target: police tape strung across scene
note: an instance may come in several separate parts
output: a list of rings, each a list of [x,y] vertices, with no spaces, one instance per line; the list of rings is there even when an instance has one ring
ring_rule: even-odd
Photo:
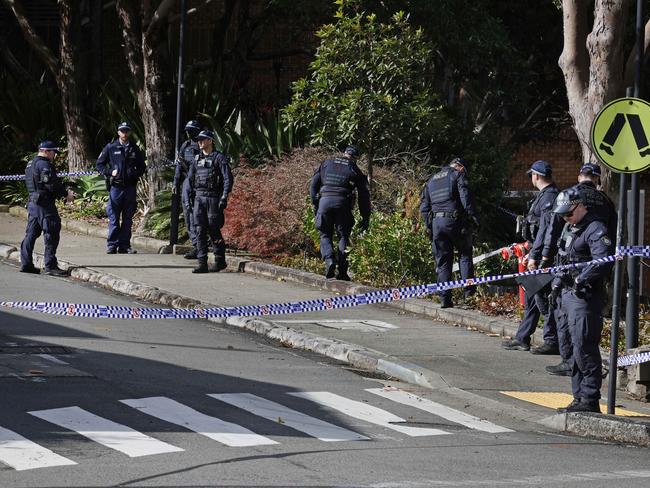
[[[94,175],[98,174],[97,171],[85,171],[83,172],[63,172],[57,173],[57,176],[62,177],[73,177]],[[0,175],[0,181],[14,181],[25,180],[25,174],[17,174],[13,175]]]

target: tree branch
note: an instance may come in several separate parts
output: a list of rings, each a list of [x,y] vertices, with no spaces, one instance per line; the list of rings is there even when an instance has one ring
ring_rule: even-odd
[[[141,49],[140,30],[137,24],[134,11],[133,13],[131,2],[128,0],[116,0],[116,7],[117,13],[122,25],[122,33],[125,46],[125,52],[128,64],[134,75],[136,86],[140,88],[143,78],[143,65],[141,53]]]
[[[636,43],[633,49],[628,57],[625,68],[624,83],[624,87],[632,86],[634,82],[634,78],[636,62],[637,50]],[[644,45],[644,65],[650,56],[650,52],[648,50],[650,46],[650,21],[648,21],[645,26]]]
[[[176,3],[176,0],[163,0],[153,14],[146,28],[144,35],[150,39],[154,38],[159,34],[162,27],[165,23],[164,21],[169,17],[171,9]]]
[[[20,4],[14,0],[3,0],[4,2],[13,13],[27,41],[33,49],[37,52],[48,68],[55,76],[58,68],[58,60],[54,54],[33,29]]]
[[[587,33],[587,9],[590,3],[585,0],[562,0],[563,19],[564,47],[558,63],[564,75],[567,91],[574,94],[580,99],[584,97],[588,82],[588,74],[589,60],[585,44]],[[570,102],[573,96],[569,95]]]

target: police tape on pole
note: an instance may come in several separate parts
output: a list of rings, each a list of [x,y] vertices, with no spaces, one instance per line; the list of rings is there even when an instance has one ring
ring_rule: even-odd
[[[616,254],[587,262],[570,264],[535,270],[509,274],[486,276],[468,279],[390,289],[378,290],[365,293],[294,302],[228,307],[190,308],[149,308],[54,302],[13,301],[0,301],[1,307],[18,309],[63,316],[96,318],[133,319],[190,319],[223,318],[235,316],[259,316],[282,315],[347,308],[395,301],[426,296],[440,291],[488,283],[525,276],[546,275],[572,269],[579,269],[594,264],[599,265],[621,259],[627,256],[650,257],[650,246],[627,246],[618,248]],[[620,357],[617,362],[618,367],[650,361],[650,353],[640,354]]]

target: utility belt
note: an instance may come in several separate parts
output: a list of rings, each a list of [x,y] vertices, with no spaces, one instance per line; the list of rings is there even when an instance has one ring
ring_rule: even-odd
[[[222,192],[220,191],[201,189],[196,189],[194,193],[195,196],[208,197],[218,198],[220,197]]]
[[[29,201],[34,204],[43,206],[54,202],[54,198],[50,194],[48,191],[38,190],[29,194]]]
[[[454,212],[447,212],[443,211],[437,212],[431,212],[431,218],[449,218],[456,219],[460,217],[460,213],[456,210],[452,211]]]
[[[336,191],[332,190],[328,190],[322,191],[322,189],[320,193],[321,197],[333,197],[350,198],[353,196],[353,192],[351,192],[347,190]]]

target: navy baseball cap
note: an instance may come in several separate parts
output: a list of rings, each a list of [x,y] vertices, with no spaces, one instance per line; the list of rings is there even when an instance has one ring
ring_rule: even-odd
[[[358,157],[359,153],[359,151],[357,147],[353,145],[348,145],[350,146],[347,146],[344,152],[345,153],[350,155],[355,158]]]
[[[123,121],[119,123],[117,129],[119,131],[131,131],[132,129],[128,122],[124,121]]]
[[[579,174],[583,174],[592,175],[600,177],[601,175],[601,171],[600,167],[596,164],[592,163],[586,163],[579,169]]]
[[[214,135],[213,131],[209,130],[203,130],[198,134],[197,138],[198,140],[207,139],[214,141]]]
[[[560,215],[565,215],[572,211],[579,203],[583,203],[583,199],[579,191],[574,187],[561,191],[556,198],[553,209],[553,213]]]
[[[185,130],[195,129],[196,130],[200,130],[200,126],[197,120],[191,120],[187,122],[185,126]]]
[[[46,141],[42,141],[39,145],[39,150],[53,151],[57,153],[59,152],[59,148],[53,141],[45,140]]]
[[[552,174],[552,169],[550,163],[544,160],[537,160],[532,164],[530,169],[525,173],[530,176],[534,173],[544,177],[550,177]]]
[[[462,166],[467,170],[469,169],[469,164],[467,160],[462,157],[458,156],[453,156],[449,163],[449,165],[458,164]]]

